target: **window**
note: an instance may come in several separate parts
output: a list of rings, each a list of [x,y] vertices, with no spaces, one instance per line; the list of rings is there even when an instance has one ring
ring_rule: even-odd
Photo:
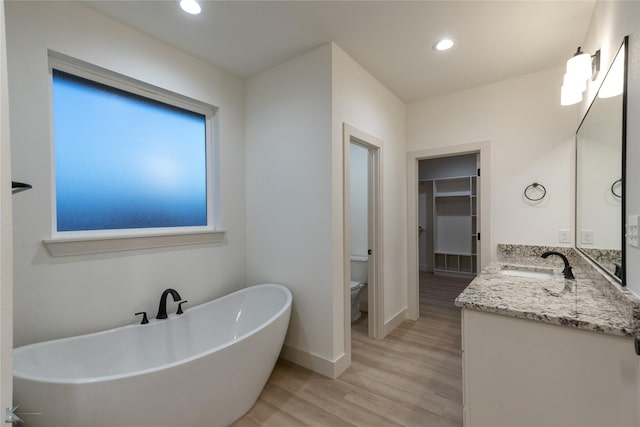
[[[72,63],[51,57],[55,182],[54,235],[58,237],[96,235],[112,236],[152,233],[170,233],[179,230],[213,230],[212,176],[210,129],[214,109],[201,103],[85,64]]]

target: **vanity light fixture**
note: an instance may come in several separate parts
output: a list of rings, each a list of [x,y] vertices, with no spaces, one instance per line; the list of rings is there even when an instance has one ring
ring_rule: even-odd
[[[433,45],[433,49],[437,51],[444,51],[448,50],[453,47],[454,43],[453,39],[447,38],[443,38],[439,40]]]
[[[561,105],[571,105],[582,101],[582,93],[586,90],[587,84],[587,79],[596,80],[600,67],[600,50],[597,50],[594,55],[583,52],[579,46],[577,51],[567,62],[566,69],[561,90]]]
[[[186,12],[190,14],[198,14],[201,12],[201,8],[197,1],[195,0],[180,0],[179,4],[182,9]]]

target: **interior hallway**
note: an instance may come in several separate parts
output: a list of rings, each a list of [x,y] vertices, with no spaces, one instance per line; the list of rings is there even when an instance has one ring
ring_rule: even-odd
[[[416,321],[405,321],[382,341],[368,339],[366,321],[359,321],[352,329],[352,366],[335,381],[283,360],[278,362],[258,401],[250,411],[233,425],[234,427],[265,426],[283,427],[290,426],[361,426],[365,427],[386,426],[432,426],[445,427],[462,426],[462,385],[460,309],[454,306],[454,299],[472,279],[446,277],[420,272],[420,319]]]

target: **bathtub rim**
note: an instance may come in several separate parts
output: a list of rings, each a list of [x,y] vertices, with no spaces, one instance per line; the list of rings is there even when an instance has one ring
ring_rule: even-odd
[[[254,329],[234,339],[197,354],[173,362],[150,368],[133,371],[121,374],[108,375],[95,377],[72,378],[56,377],[45,377],[16,372],[15,366],[12,373],[14,381],[17,379],[43,383],[62,384],[84,384],[104,382],[148,374],[182,365],[209,355],[245,340],[261,331],[273,323],[292,307],[292,293],[285,285],[273,283],[265,283],[246,287],[198,305],[183,310],[185,315],[191,310],[231,297],[236,294],[246,292],[251,289],[268,287],[277,288],[285,293],[286,301],[281,308],[264,322]],[[178,318],[177,314],[171,314],[168,319],[158,320],[152,319],[149,324],[142,325],[138,323],[125,325],[101,331],[44,341],[14,348],[12,356],[16,360],[16,353],[25,352],[34,347],[42,346],[54,342],[60,343],[77,339],[107,334],[120,330],[145,327],[154,324]]]

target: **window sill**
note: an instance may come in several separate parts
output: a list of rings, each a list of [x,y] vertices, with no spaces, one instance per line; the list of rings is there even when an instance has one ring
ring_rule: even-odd
[[[218,230],[214,231],[206,231],[166,234],[162,234],[138,236],[96,237],[72,238],[57,238],[43,241],[51,255],[56,257],[100,253],[143,249],[200,244],[220,243],[223,242],[226,234],[226,230]]]

